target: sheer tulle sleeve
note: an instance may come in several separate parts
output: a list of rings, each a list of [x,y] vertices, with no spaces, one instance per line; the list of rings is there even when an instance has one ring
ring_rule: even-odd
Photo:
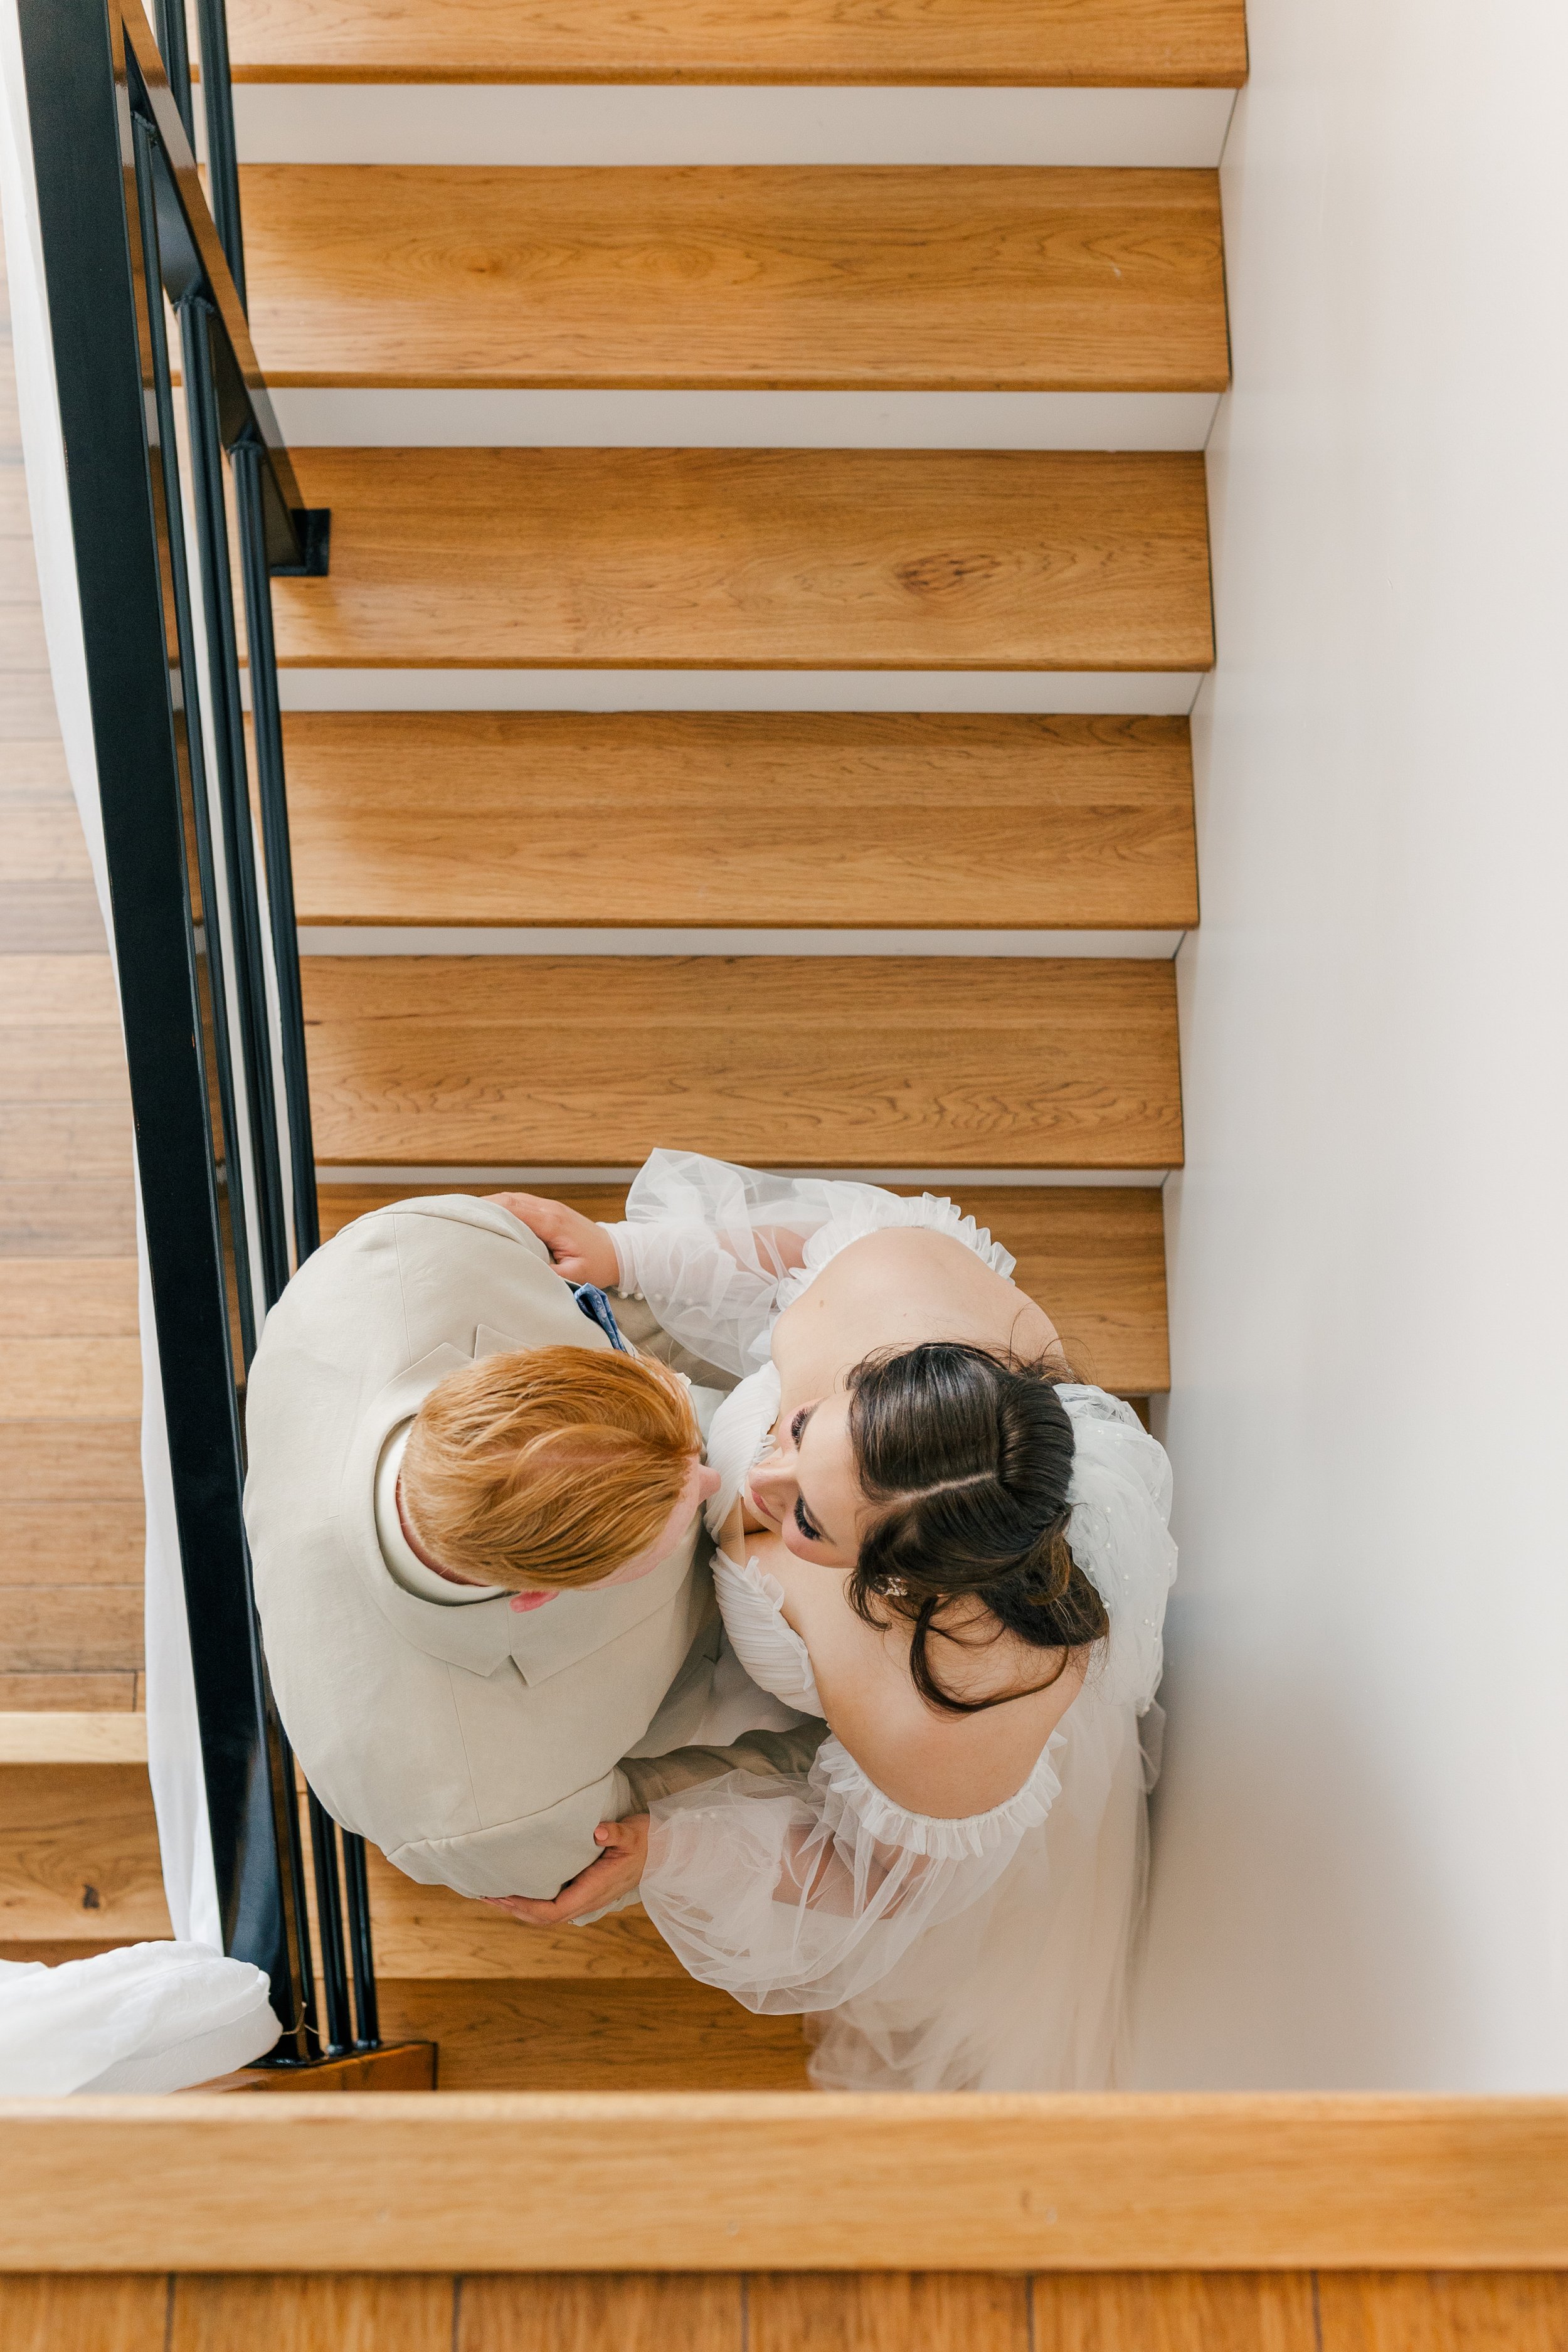
[[[987,1898],[1027,1841],[1046,1825],[1063,1786],[1057,1770],[1062,1755],[1100,1756],[1070,1792],[1069,1815],[1102,1812],[1121,1754],[1136,1751],[1135,1717],[1151,1704],[1160,1674],[1162,1620],[1175,1559],[1167,1527],[1171,1479],[1163,1453],[1126,1407],[1095,1389],[1062,1390],[1076,1437],[1069,1537],[1078,1561],[1106,1601],[1112,1631],[1079,1696],[1017,1794],[987,1813],[952,1820],[912,1813],[891,1803],[835,1737],[826,1738],[808,1772],[781,1784],[737,1773],[654,1804],[642,1896],[650,1916],[689,1972],[761,2013],[834,2011],[889,1979],[917,1942]],[[717,1585],[728,1623],[735,1602],[730,1586],[744,1586],[749,1605],[768,1595],[759,1574],[728,1564]],[[762,1653],[766,1630],[748,1617],[731,1627],[738,1650]],[[1079,1818],[1073,1833],[1094,1844],[1095,1824]],[[936,1965],[933,1943],[920,1965]],[[1048,1859],[1031,1866],[1050,1877]]]
[[[616,1249],[621,1290],[643,1297],[664,1329],[700,1358],[741,1376],[768,1362],[772,1323],[835,1252],[862,1235],[892,1225],[912,1225],[953,1234],[1005,1276],[1011,1273],[1015,1260],[949,1200],[905,1200],[875,1186],[839,1180],[782,1177],[689,1152],[653,1151],[631,1186],[625,1223],[607,1226]]]
[[[992,1812],[955,1821],[920,1816],[894,1806],[869,1782],[837,1740],[829,1736],[803,1780],[780,1786],[738,1772],[655,1803],[641,1894],[647,1912],[691,1975],[722,1989],[757,2013],[796,2013],[835,2009],[883,1980],[927,1931],[977,1903],[1007,1867],[1026,1830],[1043,1822],[1059,1786],[1047,1748],[1023,1790]]]
[[[830,1181],[780,1177],[692,1153],[659,1150],[652,1153],[630,1188],[625,1223],[608,1227],[616,1246],[622,1289],[641,1295],[669,1335],[706,1360],[740,1375],[766,1362],[781,1280],[802,1262],[804,1244],[856,1194],[879,1195],[876,1188]]]

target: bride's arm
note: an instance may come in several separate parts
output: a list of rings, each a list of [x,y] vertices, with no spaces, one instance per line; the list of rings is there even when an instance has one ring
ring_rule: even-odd
[[[828,1186],[820,1180],[783,1178],[691,1153],[655,1150],[629,1190],[625,1222],[604,1228],[616,1253],[618,1288],[643,1297],[666,1332],[704,1360],[742,1376],[767,1363],[782,1282],[804,1264],[805,1242],[829,1215]]]

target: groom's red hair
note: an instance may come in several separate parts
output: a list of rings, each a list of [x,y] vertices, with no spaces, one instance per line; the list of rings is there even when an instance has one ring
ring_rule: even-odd
[[[596,1583],[654,1544],[679,1502],[702,1444],[685,1384],[657,1360],[565,1344],[488,1357],[450,1375],[427,1395],[412,1425],[401,1471],[402,1505],[422,1549],[437,1562],[476,1582],[510,1587],[568,1588]]]

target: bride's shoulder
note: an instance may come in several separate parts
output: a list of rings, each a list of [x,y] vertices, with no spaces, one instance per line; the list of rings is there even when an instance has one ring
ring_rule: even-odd
[[[753,1555],[782,1593],[781,1614],[805,1643],[829,1727],[863,1774],[888,1801],[910,1812],[950,1821],[991,1811],[1022,1790],[1085,1680],[1083,1660],[1028,1650],[1006,1635],[994,1640],[978,1629],[933,1644],[942,1685],[959,1699],[980,1700],[1007,1695],[1007,1704],[957,1714],[933,1706],[916,1688],[910,1673],[909,1627],[889,1612],[882,1622],[868,1622],[848,1605],[845,1573],[801,1559],[773,1537],[750,1541]]]

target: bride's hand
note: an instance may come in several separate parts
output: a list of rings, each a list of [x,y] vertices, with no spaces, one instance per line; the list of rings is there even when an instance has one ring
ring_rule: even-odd
[[[603,1850],[599,1857],[566,1884],[553,1900],[539,1900],[517,1896],[482,1899],[526,1924],[547,1926],[565,1924],[604,1907],[638,1886],[646,1865],[650,1816],[644,1812],[618,1822],[601,1823],[593,1834]]]
[[[545,1244],[555,1270],[566,1280],[608,1288],[619,1284],[619,1268],[614,1242],[602,1226],[563,1202],[521,1192],[506,1191],[485,1196],[510,1213]]]

